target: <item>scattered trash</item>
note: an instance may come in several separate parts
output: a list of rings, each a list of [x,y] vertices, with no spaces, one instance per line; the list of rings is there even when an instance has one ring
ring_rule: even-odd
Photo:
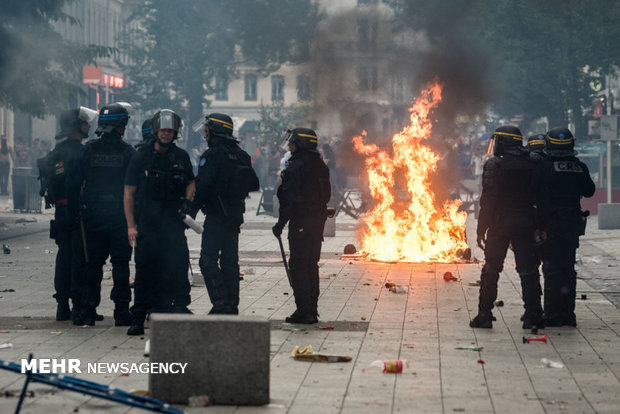
[[[352,360],[352,356],[342,355],[332,355],[317,353],[311,354],[300,354],[295,356],[294,359],[299,361],[314,362],[326,362],[330,363],[339,362],[349,362]]]
[[[51,254],[54,252],[51,250],[45,250],[45,253],[47,254]]]
[[[308,345],[302,349],[301,350],[299,346],[295,346],[291,353],[291,356],[294,357],[298,355],[308,354],[312,354],[314,351],[312,345]]]
[[[289,293],[287,292],[283,292],[283,295],[289,295]]]
[[[4,244],[3,245],[3,253],[6,254],[10,254],[11,252],[11,251],[8,245]]]
[[[399,294],[406,293],[408,292],[407,288],[400,285],[398,285],[389,289],[390,291],[391,292]]]
[[[16,225],[17,224],[24,223],[35,223],[37,222],[36,218],[19,218],[15,220]]]
[[[13,344],[11,343],[3,343],[5,344],[0,344],[0,349],[5,349],[14,347],[13,346]]]
[[[527,343],[529,344],[531,342],[544,342],[546,345],[547,341],[547,336],[548,335],[544,334],[543,335],[535,337],[527,337],[527,339],[524,335],[522,339],[524,344]]]
[[[503,307],[504,305],[504,304],[503,300],[496,300],[494,303],[495,306],[498,307]]]
[[[454,349],[459,350],[467,350],[476,351],[478,352],[483,350],[483,347],[481,346],[458,346]]]
[[[581,300],[587,300],[587,294],[581,294]]]
[[[355,254],[357,251],[356,247],[352,244],[347,244],[344,248],[344,254]]]
[[[186,404],[190,407],[200,407],[209,406],[211,402],[211,400],[209,396],[205,395],[199,395],[195,396],[190,396],[188,399],[188,404]]]
[[[330,274],[324,273],[319,271],[319,278],[322,279],[330,279]]]
[[[244,273],[240,272],[239,273],[239,280],[242,281],[244,280]]]
[[[3,289],[5,290],[1,290],[0,292],[15,292],[15,290],[13,289]]]
[[[283,326],[282,325],[281,330],[287,331],[291,331],[295,332],[299,331],[302,332],[307,330],[306,328],[294,326]]]
[[[369,286],[372,284],[368,283],[363,283],[363,286]]]
[[[318,329],[325,330],[334,330],[334,326],[326,325],[322,325],[324,326],[318,326]]]
[[[462,309],[461,307],[456,307],[458,308],[454,308],[453,311],[458,311]]]
[[[477,359],[477,363],[483,365],[486,363],[484,361],[479,359],[478,361]]]
[[[561,368],[560,369],[564,367],[564,364],[550,360],[546,358],[542,358],[541,361],[541,362],[543,365],[543,367],[557,368]]]
[[[480,286],[480,282],[481,284],[480,280],[476,280],[478,281],[468,283],[469,286]]]
[[[149,339],[145,342],[145,346],[143,356],[147,357],[150,356],[150,339]]]
[[[364,321],[367,319],[365,318],[367,317],[363,316],[362,315],[361,320],[365,320]]]
[[[414,344],[409,344],[405,343],[404,345],[403,343],[403,346],[410,349],[414,349]]]
[[[123,373],[119,376],[125,377],[129,377],[131,375],[128,373]]]
[[[381,368],[383,373],[403,373],[403,368],[408,366],[407,360],[375,360],[365,369],[362,370],[364,373],[366,369],[373,368]]]
[[[386,282],[385,285],[386,288],[389,289],[390,289],[396,286],[396,284],[392,282]]]
[[[448,282],[451,281],[457,281],[459,280],[455,277],[453,275],[450,271],[448,271],[444,273],[443,277],[444,281]]]
[[[58,335],[62,334],[62,331],[51,331],[50,334],[54,335]]]

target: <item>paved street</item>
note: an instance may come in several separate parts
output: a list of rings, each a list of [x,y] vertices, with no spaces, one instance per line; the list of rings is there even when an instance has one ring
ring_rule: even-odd
[[[536,342],[524,344],[521,337],[529,333],[521,329],[520,283],[510,253],[500,279],[499,296],[505,305],[495,309],[494,330],[470,329],[467,321],[476,314],[481,263],[426,264],[365,262],[341,260],[342,248],[348,243],[357,244],[354,220],[338,215],[336,236],[325,239],[321,261],[320,323],[303,331],[282,330],[282,320],[295,309],[275,237],[271,235],[272,216],[255,216],[258,197],[256,193],[251,197],[240,239],[241,271],[246,275],[241,284],[241,314],[262,316],[272,321],[270,405],[258,407],[213,406],[204,408],[186,408],[192,413],[529,413],[620,413],[620,230],[597,230],[596,216],[591,219],[578,254],[578,280],[577,328],[547,328],[548,343]],[[53,270],[56,247],[46,231],[51,214],[16,214],[5,211],[0,211],[0,238],[12,253],[0,256],[0,344],[11,343],[13,348],[0,349],[0,359],[18,361],[32,351],[37,358],[78,358],[85,362],[147,362],[142,352],[149,332],[143,337],[127,337],[125,328],[113,327],[110,278],[103,281],[100,311],[106,319],[94,327],[85,328],[54,320]],[[23,413],[135,413],[143,411],[34,383],[29,386],[35,395],[26,399]],[[81,374],[80,377],[127,390],[145,390],[148,386],[147,374],[113,375]],[[289,355],[295,345],[327,353],[352,356],[351,363],[312,363],[293,360]],[[204,285],[193,286],[191,311],[203,315],[211,308]],[[0,389],[4,394],[20,390],[25,377],[0,369]],[[374,360],[400,359],[408,362],[402,374],[385,374],[370,365]],[[187,230],[193,271],[198,273],[199,236]],[[0,412],[13,412],[18,399],[14,397],[0,398]],[[390,281],[409,290],[402,294],[392,293],[383,285]],[[468,220],[469,242],[475,240],[473,215]],[[458,282],[445,282],[442,275],[448,270],[458,278]],[[542,358],[564,365],[561,369],[544,366]],[[481,346],[481,352],[455,348]],[[482,258],[481,251],[474,247],[474,257]],[[0,197],[0,207],[7,202]]]

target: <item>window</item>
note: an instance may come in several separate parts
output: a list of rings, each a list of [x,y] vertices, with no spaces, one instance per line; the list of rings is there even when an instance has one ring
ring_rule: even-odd
[[[310,99],[310,78],[306,75],[301,74],[297,76],[297,96],[298,100],[303,101]]]
[[[284,101],[284,77],[280,75],[274,75],[271,77],[272,91],[272,101]]]
[[[245,74],[245,101],[257,101],[257,75],[253,74]]]
[[[216,76],[215,81],[215,100],[224,101],[228,100],[228,79],[224,76]]]
[[[358,69],[358,83],[360,91],[376,91],[378,83],[378,75],[377,68],[373,67],[362,67]]]

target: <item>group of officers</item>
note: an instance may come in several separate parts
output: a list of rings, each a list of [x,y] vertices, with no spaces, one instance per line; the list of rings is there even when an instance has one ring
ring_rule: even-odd
[[[516,269],[520,277],[525,311],[521,318],[523,329],[536,329],[545,327],[576,326],[575,306],[576,286],[575,257],[580,235],[584,234],[588,212],[581,212],[580,198],[594,196],[595,185],[590,176],[587,166],[576,157],[573,134],[566,128],[553,128],[544,135],[530,136],[524,146],[521,132],[516,126],[501,126],[493,132],[489,148],[493,155],[484,163],[479,217],[477,225],[477,244],[484,250],[485,262],[481,272],[478,313],[470,322],[470,326],[476,328],[491,328],[495,319],[492,313],[498,290],[498,281],[509,246],[514,252]],[[541,261],[545,282],[541,288],[539,268]],[[544,303],[541,304],[541,296],[544,290]]]
[[[190,313],[189,252],[185,234],[187,217],[195,218],[199,210],[205,214],[199,263],[212,305],[211,314],[239,314],[239,235],[248,194],[260,187],[249,155],[238,146],[231,117],[217,112],[206,116],[200,127],[209,147],[200,157],[198,173],[195,177],[188,153],[174,144],[183,126],[180,116],[168,109],[159,110],[143,124],[143,140],[136,149],[122,140],[132,106],[114,102],[99,109],[96,138],[82,145],[98,112],[82,107],[63,112],[54,150],[38,162],[46,205],[56,207],[49,234],[58,244],[54,282],[58,321],[72,320],[75,325],[93,325],[104,318],[97,314],[104,264],[109,257],[112,266],[114,317],[115,326],[129,326],[128,335],[142,335],[148,313]],[[501,126],[494,131],[489,148],[493,155],[484,164],[476,242],[485,252],[485,262],[481,274],[478,314],[469,322],[472,328],[492,328],[499,276],[509,247],[513,249],[524,302],[523,329],[532,329],[547,326],[576,326],[575,307],[576,282],[575,253],[585,229],[586,214],[581,211],[580,198],[593,196],[595,188],[586,165],[576,158],[573,135],[567,128],[553,128],[545,135],[531,136],[524,146],[521,131],[515,126]],[[285,320],[291,323],[309,324],[318,322],[319,266],[322,236],[331,190],[329,170],[317,149],[318,137],[313,129],[299,128],[288,130],[282,142],[292,154],[281,175],[282,183],[277,192],[280,204],[278,221],[271,230],[278,239],[289,224],[289,280],[294,292],[296,311]],[[134,304],[129,308],[132,297],[129,282],[131,251],[135,252]],[[544,275],[544,308],[541,302],[542,290],[538,268],[541,262]]]
[[[112,265],[113,286],[110,297],[114,304],[114,322],[116,326],[129,326],[128,335],[143,335],[145,320],[150,313],[190,313],[189,252],[185,234],[187,217],[195,218],[199,210],[205,214],[199,264],[212,304],[211,314],[238,314],[239,286],[238,241],[248,192],[259,190],[259,183],[248,154],[240,148],[233,134],[234,125],[230,116],[219,113],[207,114],[201,126],[208,148],[200,157],[198,173],[194,175],[188,153],[174,144],[182,128],[181,118],[170,109],[161,109],[143,124],[143,141],[135,148],[122,140],[132,109],[127,103],[113,103],[100,108],[98,115],[96,138],[83,145],[97,112],[83,107],[65,111],[60,118],[61,132],[57,135],[55,149],[38,161],[41,183],[41,195],[46,198],[46,206],[56,207],[49,234],[58,246],[54,282],[58,321],[72,320],[75,325],[93,325],[104,318],[95,311],[99,305],[104,263],[109,258]],[[279,238],[285,225],[289,222],[290,262],[290,281],[294,292],[297,309],[286,321],[296,323],[316,323],[319,279],[318,265],[327,206],[330,196],[329,172],[317,150],[317,135],[312,129],[296,128],[287,132],[285,144],[293,155],[282,174],[282,185],[278,191],[281,215],[272,232]],[[135,264],[134,301],[130,309],[131,296],[129,264],[133,249]]]

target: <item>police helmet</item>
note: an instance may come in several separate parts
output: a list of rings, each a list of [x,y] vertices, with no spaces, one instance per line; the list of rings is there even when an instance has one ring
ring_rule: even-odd
[[[298,149],[316,150],[318,141],[318,137],[315,131],[311,129],[307,128],[296,128],[287,130],[283,138],[282,142],[282,146],[285,147],[290,143],[294,143]]]
[[[105,133],[111,133],[117,130],[117,128],[126,126],[130,117],[129,111],[133,109],[130,104],[123,102],[116,103],[113,103],[105,106],[100,109],[99,114],[97,130],[94,132],[98,135]]]
[[[231,117],[225,114],[219,113],[213,113],[206,116],[205,123],[209,129],[209,133],[216,136],[220,136],[224,137],[228,139],[234,139],[232,134],[233,134],[234,125]]]
[[[545,135],[541,134],[536,134],[538,135],[533,135],[527,138],[527,147],[529,151],[534,152],[542,152],[545,146]]]
[[[92,109],[81,106],[78,108],[67,110],[62,113],[60,119],[60,124],[61,132],[54,138],[59,139],[77,132],[82,134],[85,139],[88,135],[84,133],[81,128],[83,122],[89,123],[94,120],[97,115],[96,111]]]
[[[161,129],[169,129],[174,130],[173,140],[177,138],[180,130],[182,126],[182,122],[180,116],[173,111],[169,109],[163,109],[156,112],[152,119],[152,132],[155,137],[157,136],[157,132]]]
[[[152,119],[150,118],[144,121],[142,125],[142,136],[144,141],[148,141],[155,137],[154,136],[152,126]]]
[[[489,149],[488,153],[497,156],[503,155],[506,148],[522,147],[522,135],[520,129],[515,126],[507,125],[498,127],[493,133],[490,138]]]
[[[573,156],[577,154],[574,150],[574,136],[568,128],[561,127],[557,127],[548,131],[545,140],[545,147],[543,152],[548,155],[560,157]]]

